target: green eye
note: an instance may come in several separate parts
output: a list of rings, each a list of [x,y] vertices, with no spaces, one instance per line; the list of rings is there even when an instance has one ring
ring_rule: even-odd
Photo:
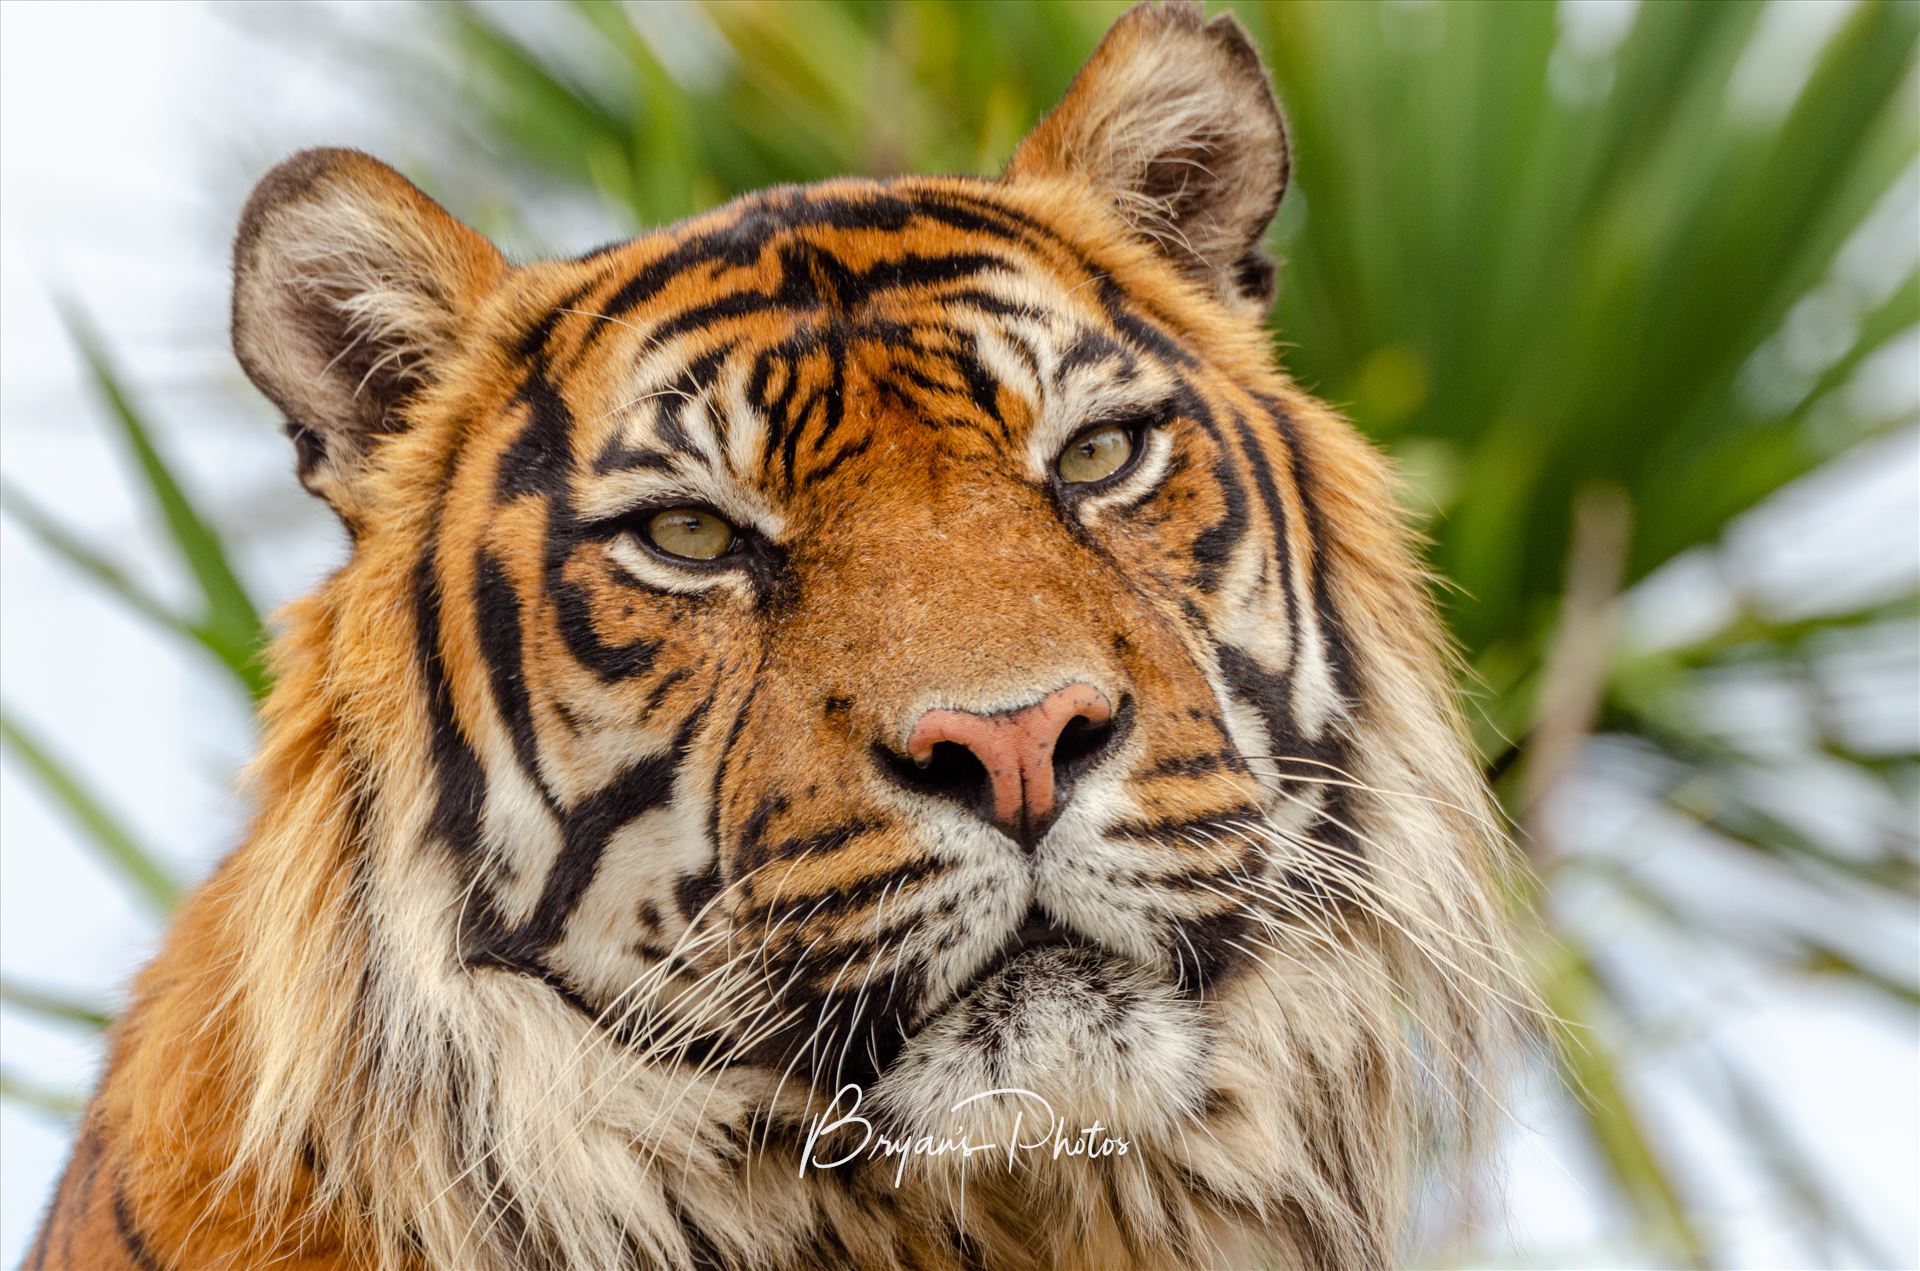
[[[674,508],[655,513],[647,522],[646,533],[649,540],[660,550],[670,555],[693,560],[710,561],[725,555],[735,543],[735,530],[729,523],[713,513],[699,508]]]
[[[1092,426],[1076,435],[1056,459],[1056,469],[1061,479],[1071,484],[1083,484],[1101,480],[1119,471],[1133,456],[1135,445],[1134,435],[1127,429],[1114,424]]]

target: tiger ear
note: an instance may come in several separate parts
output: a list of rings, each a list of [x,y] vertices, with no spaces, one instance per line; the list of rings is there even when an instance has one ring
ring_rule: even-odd
[[[353,530],[366,511],[366,477],[376,438],[405,429],[404,406],[433,376],[457,342],[469,314],[507,270],[502,256],[482,235],[463,225],[393,169],[357,151],[318,148],[296,154],[270,171],[254,189],[242,213],[234,249],[233,345],[250,380],[285,414],[302,484],[328,502]]]
[[[1230,15],[1208,21],[1199,3],[1175,0],[1162,4],[1140,3],[1119,18],[1055,107],[1020,144],[1007,169],[1006,179],[1074,177],[1088,183],[1183,273],[1209,287],[1228,306],[1251,315],[1265,311],[1274,295],[1274,265],[1259,246],[1287,184],[1290,158],[1284,123],[1264,67],[1246,33]]]

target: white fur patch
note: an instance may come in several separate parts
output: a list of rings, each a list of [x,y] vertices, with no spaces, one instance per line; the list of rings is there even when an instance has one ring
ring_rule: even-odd
[[[1006,1141],[1018,1115],[1033,1123],[1036,1105],[1022,1096],[967,1100],[994,1090],[1013,1089],[1033,1094],[1073,1127],[1098,1121],[1120,1136],[1161,1137],[1198,1107],[1205,1094],[1206,1026],[1196,1005],[1178,995],[1161,975],[1083,948],[1049,947],[1026,952],[925,1025],[882,1077],[874,1095],[880,1113],[897,1132],[919,1135],[954,1131],[980,1141]]]

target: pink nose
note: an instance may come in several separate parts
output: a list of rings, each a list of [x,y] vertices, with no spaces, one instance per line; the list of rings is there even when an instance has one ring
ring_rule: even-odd
[[[1056,749],[1072,721],[1081,720],[1092,730],[1109,723],[1113,711],[1106,695],[1088,683],[1075,683],[1053,692],[1037,703],[1004,713],[983,714],[951,709],[930,710],[917,721],[908,740],[908,756],[923,768],[931,762],[937,744],[954,744],[971,753],[985,771],[994,826],[1030,849],[1050,826],[1056,814]]]

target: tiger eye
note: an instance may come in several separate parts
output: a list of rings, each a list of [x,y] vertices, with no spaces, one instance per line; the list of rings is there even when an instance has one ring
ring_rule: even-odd
[[[1113,425],[1099,425],[1082,431],[1071,440],[1056,461],[1056,469],[1060,477],[1068,483],[1081,484],[1097,481],[1112,475],[1127,463],[1134,451],[1134,438],[1127,429]]]
[[[647,521],[646,532],[651,542],[662,551],[674,556],[695,560],[714,560],[726,554],[734,544],[735,530],[729,523],[713,513],[698,508],[675,508],[656,513]]]

